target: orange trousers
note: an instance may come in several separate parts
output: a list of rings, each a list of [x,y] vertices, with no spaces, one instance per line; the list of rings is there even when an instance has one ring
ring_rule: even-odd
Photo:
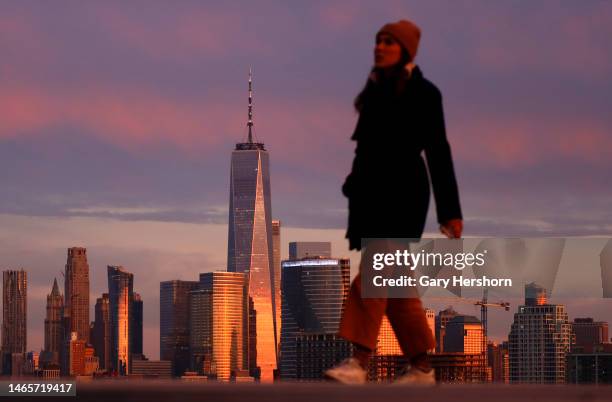
[[[383,316],[386,314],[395,334],[404,355],[409,358],[422,354],[435,347],[435,342],[424,311],[420,298],[361,298],[361,274],[358,274],[353,280],[340,324],[339,331],[340,336],[354,343],[358,344],[371,350],[375,349],[378,335]]]

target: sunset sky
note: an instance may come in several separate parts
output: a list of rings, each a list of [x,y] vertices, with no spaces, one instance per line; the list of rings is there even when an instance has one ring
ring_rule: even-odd
[[[246,139],[247,75],[251,66],[254,74],[254,134],[270,150],[273,215],[282,221],[283,253],[286,257],[289,240],[328,240],[337,256],[349,255],[343,236],[347,204],[339,189],[350,168],[355,145],[349,140],[357,118],[351,102],[365,82],[373,57],[374,34],[384,23],[406,17],[418,23],[423,32],[416,63],[443,92],[448,138],[452,146],[467,236],[612,235],[612,3],[607,1],[509,2],[465,1],[410,2],[406,1],[215,2],[195,1],[0,1],[0,268],[29,270],[28,350],[38,350],[43,341],[44,302],[55,275],[60,279],[68,246],[86,246],[90,257],[92,305],[106,287],[106,265],[122,265],[135,274],[135,290],[143,295],[145,310],[145,354],[158,357],[159,280],[196,279],[199,272],[225,268],[230,154],[235,143]],[[436,232],[434,211],[431,207],[427,232]]]

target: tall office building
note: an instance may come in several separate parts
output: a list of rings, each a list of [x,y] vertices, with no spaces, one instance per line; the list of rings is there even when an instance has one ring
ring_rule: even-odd
[[[509,383],[509,358],[508,341],[499,344],[495,342],[488,342],[487,347],[488,359],[488,363],[492,371],[492,381],[499,383]]]
[[[1,367],[4,374],[11,374],[16,372],[13,362],[19,358],[13,359],[13,354],[23,356],[22,361],[25,360],[27,337],[27,273],[22,269],[20,270],[9,270],[3,271],[3,304],[1,353],[2,358]]]
[[[273,279],[274,303],[273,307],[274,315],[275,341],[275,352],[277,360],[276,366],[278,369],[278,363],[280,339],[281,313],[281,253],[281,224],[280,220],[272,220],[273,257]]]
[[[446,330],[447,322],[459,314],[450,306],[445,309],[440,311],[435,318],[435,330],[436,348],[436,352],[440,353],[444,352],[444,341]]]
[[[256,334],[253,340],[256,345],[256,356],[249,356],[249,366],[260,366],[262,381],[273,381],[273,372],[276,367],[276,334],[275,321],[276,291],[272,288],[277,281],[274,276],[273,240],[272,227],[269,155],[263,143],[253,142],[252,131],[252,81],[249,75],[249,99],[248,142],[237,144],[231,158],[228,242],[228,272],[248,273],[249,295],[253,301],[254,311],[256,311]]]
[[[248,368],[248,360],[245,353],[244,340],[248,336],[247,319],[248,310],[247,303],[247,287],[246,274],[234,272],[212,272],[200,274],[199,289],[191,291],[191,326],[190,347],[193,360],[192,365],[193,369],[203,374],[215,377],[221,381],[229,381],[233,374]]]
[[[181,376],[190,366],[190,292],[198,287],[198,281],[192,281],[173,280],[169,281],[160,282],[160,359],[166,361],[172,361],[173,376]]]
[[[130,373],[132,356],[133,293],[133,274],[128,272],[121,266],[107,266],[108,279],[109,301],[109,314],[111,341],[110,344],[110,370],[120,375],[126,375]]]
[[[64,334],[67,338],[66,341],[70,341],[72,332],[77,332],[77,338],[89,343],[90,328],[89,313],[89,266],[87,260],[87,252],[85,248],[77,247],[67,249],[67,262],[65,267],[64,314]]]
[[[132,355],[143,355],[143,302],[141,297],[139,293],[134,293],[133,297],[132,318]]]
[[[394,331],[389,320],[385,314],[382,319],[377,340],[376,347],[374,351],[376,355],[380,356],[401,355],[403,354],[400,346]]]
[[[608,333],[608,322],[594,321],[593,318],[575,318],[571,324],[573,332],[575,336],[575,343],[572,347],[572,350],[576,351],[580,351],[588,353],[592,352],[595,346],[598,345],[609,342]]]
[[[302,241],[298,242],[289,242],[289,260],[296,260],[304,258],[320,257],[331,258],[331,242],[321,242]]]
[[[566,356],[569,351],[571,342],[571,325],[568,320],[568,315],[563,305],[548,304],[545,289],[533,283],[525,285],[525,305],[519,306],[517,314],[515,313],[509,336],[510,383],[565,383],[566,369]]]
[[[63,306],[63,297],[59,290],[56,279],[54,279],[52,290],[50,294],[47,297],[45,325],[45,343],[43,357],[42,355],[45,364],[59,364],[60,360],[60,354],[64,338],[62,322]]]
[[[368,377],[369,381],[378,382],[384,382],[393,380],[409,361],[404,357],[400,346],[391,324],[386,315],[382,319],[377,339],[376,347],[371,356],[368,369]]]
[[[281,311],[281,323],[280,377],[284,379],[297,379],[296,338],[302,334],[333,334],[337,333],[344,304],[348,296],[350,269],[350,260],[346,259],[312,258],[305,258],[298,260],[290,260],[282,262],[281,289],[282,304]]]
[[[377,343],[370,360],[368,371],[368,377],[370,381],[383,382],[394,380],[403,370],[409,362],[404,356],[394,331],[387,317],[383,316],[377,339]],[[433,310],[426,308],[425,313],[429,328],[432,332],[432,336],[435,336],[434,323],[435,313]]]
[[[473,316],[457,315],[448,321],[445,328],[444,345],[444,353],[458,352],[466,354],[483,354],[483,338],[484,334],[483,327],[479,319]]]
[[[85,356],[86,344],[83,339],[79,339],[76,332],[73,332],[67,342],[68,358],[68,374],[72,376],[84,375],[85,367]]]
[[[108,370],[111,366],[110,361],[111,336],[110,327],[110,317],[109,294],[105,293],[99,298],[97,298],[95,306],[95,320],[92,332],[91,340],[95,351],[95,355],[99,358],[99,368]]]

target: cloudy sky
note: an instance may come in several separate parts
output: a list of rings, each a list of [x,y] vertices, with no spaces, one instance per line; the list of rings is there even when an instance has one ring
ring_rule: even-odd
[[[144,295],[146,316],[145,353],[157,357],[158,281],[176,278],[195,279],[198,272],[224,268],[230,154],[234,143],[245,140],[247,71],[253,67],[255,136],[266,144],[271,156],[273,214],[283,222],[283,241],[317,239],[333,241],[335,254],[349,255],[342,239],[347,205],[339,189],[350,167],[354,146],[349,139],[357,117],[350,106],[371,68],[374,34],[385,22],[410,17],[424,31],[416,62],[443,93],[448,137],[453,149],[467,234],[499,236],[546,235],[610,235],[612,231],[612,113],[612,3],[603,1],[509,2],[312,1],[302,2],[12,1],[0,1],[0,268],[28,268],[30,279],[29,349],[42,345],[44,297],[65,262],[65,248],[75,245],[88,247],[92,272],[92,300],[105,290],[105,265],[122,264],[136,274],[136,289]],[[427,231],[436,232],[435,217],[431,210]]]

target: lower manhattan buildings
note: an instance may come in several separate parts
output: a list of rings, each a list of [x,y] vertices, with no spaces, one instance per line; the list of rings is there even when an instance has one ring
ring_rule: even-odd
[[[132,357],[133,327],[133,275],[120,266],[107,266],[108,277],[109,311],[109,319],[111,339],[110,346],[110,371],[115,372],[120,375],[127,375],[130,371]]]
[[[2,374],[11,374],[15,373],[17,368],[12,366],[22,365],[25,358],[27,338],[27,273],[23,269],[19,270],[9,270],[3,271],[2,294],[2,301],[1,354],[2,360],[0,364],[2,368]]]
[[[95,312],[95,321],[92,330],[91,339],[96,355],[99,359],[99,365],[101,369],[109,370],[111,366],[110,361],[111,336],[110,323],[110,315],[109,294],[105,292],[101,297],[97,299],[94,310]]]
[[[564,383],[566,376],[566,356],[570,349],[572,336],[571,325],[568,320],[568,315],[563,305],[548,304],[546,290],[536,284],[532,283],[525,286],[525,305],[519,306],[518,312],[514,316],[509,338],[510,383]]]
[[[63,303],[63,297],[59,290],[56,278],[54,280],[51,293],[47,296],[45,328],[44,350],[40,357],[41,362],[45,365],[60,365],[60,355],[64,338],[62,323]]]
[[[89,266],[87,258],[87,250],[82,247],[72,247],[67,250],[67,261],[65,267],[64,283],[65,287],[64,296],[64,335],[69,342],[72,332],[77,332],[77,338],[89,342],[90,329],[89,312]]]
[[[172,280],[160,282],[160,356],[161,360],[167,360],[173,362],[173,376],[180,376],[189,369],[191,361],[190,346],[190,327],[191,323],[190,314],[190,292],[198,288],[199,281],[192,281]]]
[[[143,356],[143,301],[139,293],[133,293],[132,316],[132,348],[131,352],[133,356],[134,355]]]
[[[190,310],[191,324],[190,345],[193,369],[198,372],[221,381],[227,381],[248,368],[248,356],[245,352],[248,339],[248,313],[247,296],[248,290],[246,277],[245,273],[229,272],[212,272],[200,274],[199,288],[191,292]]]
[[[248,355],[250,374],[266,382],[272,381],[277,365],[277,330],[278,302],[276,298],[279,292],[275,287],[280,283],[275,276],[275,261],[280,261],[280,255],[275,257],[275,253],[271,205],[270,167],[269,154],[263,143],[253,141],[252,98],[252,81],[249,75],[248,138],[246,142],[237,143],[231,157],[228,232],[228,250],[227,271],[247,274],[249,294],[253,306],[249,306],[250,313],[249,337],[245,351]],[[278,253],[281,247],[276,247]]]
[[[304,365],[312,366],[312,362],[308,363],[298,360],[299,356],[318,356],[320,360],[329,352],[335,357],[347,352],[347,346],[339,339],[335,338],[345,302],[348,296],[350,276],[350,261],[346,259],[336,259],[319,257],[283,261],[282,266],[281,296],[282,300],[281,319],[280,376],[283,379],[300,379],[297,373],[309,371],[308,377],[316,376],[321,379],[323,371],[337,362],[335,358],[330,359],[328,367],[319,367],[318,373],[312,373],[313,369],[303,370]]]

